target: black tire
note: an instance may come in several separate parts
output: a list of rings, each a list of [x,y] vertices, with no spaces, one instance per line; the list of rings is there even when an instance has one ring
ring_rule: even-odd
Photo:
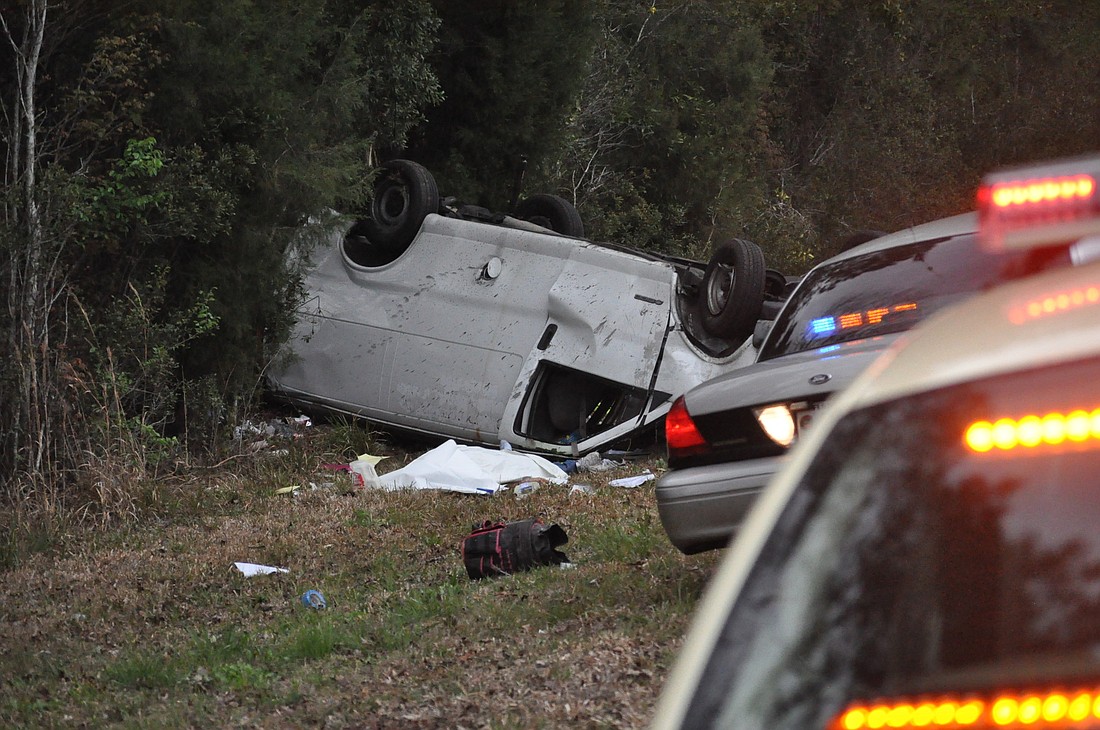
[[[411,244],[427,215],[439,211],[440,199],[437,186],[433,177],[423,166],[409,160],[395,159],[383,164],[375,184],[370,219],[362,221],[362,230],[370,243],[387,251],[390,256],[396,257]]]
[[[578,238],[584,238],[584,231],[583,222],[578,211],[570,202],[559,196],[548,194],[537,194],[523,200],[518,204],[514,213],[514,217],[540,225],[561,234]]]
[[[749,241],[738,239],[733,239],[720,244],[707,265],[699,295],[702,327],[710,334],[732,342],[738,342],[750,336],[760,315],[764,296],[766,272],[763,253],[757,245]]]
[[[765,273],[765,297],[770,299],[781,300],[785,300],[788,294],[788,281],[786,276],[780,272],[772,269],[767,269]]]

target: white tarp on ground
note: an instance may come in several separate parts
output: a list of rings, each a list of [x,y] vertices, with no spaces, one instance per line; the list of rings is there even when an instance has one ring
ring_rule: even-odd
[[[424,454],[400,469],[378,476],[376,486],[385,489],[430,489],[482,494],[494,494],[502,485],[525,479],[545,479],[556,484],[567,484],[568,476],[563,470],[543,457],[511,451],[459,445],[452,439]]]

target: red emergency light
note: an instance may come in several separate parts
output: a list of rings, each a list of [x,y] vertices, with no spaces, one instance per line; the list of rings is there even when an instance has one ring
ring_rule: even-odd
[[[1100,155],[1011,169],[987,175],[978,191],[977,202],[980,220],[980,234],[985,245],[994,250],[1026,248],[1074,241],[1086,236],[1100,234]]]

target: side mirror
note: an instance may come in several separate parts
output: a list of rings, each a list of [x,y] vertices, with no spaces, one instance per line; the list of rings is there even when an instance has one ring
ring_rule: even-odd
[[[759,349],[772,326],[773,321],[769,320],[758,320],[754,328],[752,339],[752,345],[755,349]]]
[[[1078,241],[1070,247],[1071,260],[1074,265],[1078,266],[1095,261],[1100,258],[1100,236],[1089,236]]]

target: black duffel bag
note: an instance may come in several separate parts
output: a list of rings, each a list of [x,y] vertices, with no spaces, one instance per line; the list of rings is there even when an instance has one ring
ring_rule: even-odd
[[[474,527],[462,542],[461,551],[464,564],[471,579],[509,575],[543,565],[557,565],[569,562],[567,556],[555,548],[568,542],[568,537],[562,528],[556,524],[547,525],[537,518],[514,522],[498,522],[486,521]]]

